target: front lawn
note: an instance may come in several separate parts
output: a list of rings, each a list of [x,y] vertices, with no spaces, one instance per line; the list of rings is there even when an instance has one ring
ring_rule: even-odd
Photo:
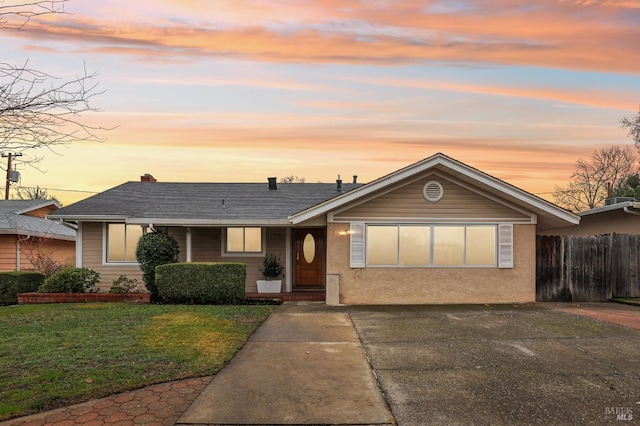
[[[25,305],[0,308],[0,420],[29,414],[133,389],[155,383],[216,373],[231,359],[257,327],[266,319],[274,306],[168,306],[100,303],[96,304]]]

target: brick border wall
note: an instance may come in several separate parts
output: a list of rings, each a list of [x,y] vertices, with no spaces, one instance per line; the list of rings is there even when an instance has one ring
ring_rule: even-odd
[[[150,303],[150,293],[126,293],[122,294],[100,293],[21,293],[17,295],[18,299],[18,304],[32,304],[55,303],[84,303],[107,302]]]

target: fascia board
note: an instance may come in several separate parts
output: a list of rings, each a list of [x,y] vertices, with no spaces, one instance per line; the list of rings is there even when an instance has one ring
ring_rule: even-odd
[[[76,237],[64,235],[55,234],[51,233],[43,233],[39,232],[29,231],[18,229],[5,229],[0,231],[0,235],[19,235],[32,237],[43,238],[47,238],[57,240],[76,241]]]
[[[42,203],[26,208],[12,212],[15,214],[21,215],[32,211],[35,210],[53,205],[57,207],[58,209],[62,207],[56,202],[52,200],[48,201],[43,201]]]
[[[121,215],[59,215],[51,214],[47,216],[47,219],[52,220],[72,221],[93,222],[103,222],[107,221],[120,222],[125,222],[128,217]]]
[[[330,199],[319,205],[296,214],[292,215],[289,219],[293,224],[297,224],[335,209],[345,204],[370,194],[411,176],[415,174],[419,173],[440,163],[439,158],[441,157],[436,156],[417,164],[413,167],[401,170],[393,174],[387,176],[337,197]]]
[[[293,215],[289,219],[291,223],[296,224],[328,212],[350,202],[379,190],[387,186],[425,171],[438,165],[442,165],[450,169],[466,176],[536,208],[573,224],[578,224],[580,220],[579,216],[573,214],[545,201],[481,172],[471,169],[467,166],[452,160],[440,154],[436,155],[411,167],[402,169],[395,173],[338,197],[329,200],[322,204]]]
[[[220,219],[177,219],[155,218],[127,218],[126,223],[128,224],[145,225],[152,224],[155,226],[236,226],[289,226],[291,225],[289,221],[285,219],[258,219],[252,220],[234,219],[230,220]]]
[[[577,213],[580,217],[601,213],[608,212],[630,207],[635,209],[640,208],[640,202],[625,201],[627,202],[618,203],[606,206],[599,207],[581,212]]]
[[[451,169],[474,179],[479,182],[498,190],[518,200],[526,203],[538,209],[569,222],[575,224],[579,224],[580,217],[556,206],[546,201],[533,196],[524,191],[484,174],[479,173],[457,164],[447,164]]]

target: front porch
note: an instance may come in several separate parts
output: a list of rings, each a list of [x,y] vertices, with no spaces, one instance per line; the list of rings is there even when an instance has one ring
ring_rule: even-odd
[[[279,293],[267,293],[247,292],[245,296],[247,300],[280,300],[284,302],[294,301],[297,302],[301,301],[310,302],[325,302],[326,293],[323,289],[322,291],[299,291]]]

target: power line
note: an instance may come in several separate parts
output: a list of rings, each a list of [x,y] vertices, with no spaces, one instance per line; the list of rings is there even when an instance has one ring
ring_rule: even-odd
[[[20,186],[20,188],[30,189],[34,189],[34,190],[38,188],[43,190],[50,191],[72,192],[83,193],[93,194],[97,194],[100,192],[82,190],[72,189],[64,189],[52,188],[34,187]]]

